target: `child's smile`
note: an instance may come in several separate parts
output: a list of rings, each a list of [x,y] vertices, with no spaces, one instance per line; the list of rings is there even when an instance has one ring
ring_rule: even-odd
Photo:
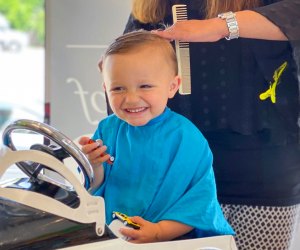
[[[169,66],[169,61],[163,57],[162,50],[153,49],[151,46],[143,46],[134,51],[123,54],[117,54],[109,55],[105,60],[103,74],[105,87],[111,107],[115,114],[121,119],[134,126],[141,126],[146,125],[149,121],[163,113],[166,107],[168,99],[173,97],[178,89],[180,81],[173,69]],[[146,59],[148,63],[143,63]]]
[[[134,108],[136,109],[131,108],[129,109],[125,109],[127,112],[132,113],[139,113],[144,111],[148,108]]]

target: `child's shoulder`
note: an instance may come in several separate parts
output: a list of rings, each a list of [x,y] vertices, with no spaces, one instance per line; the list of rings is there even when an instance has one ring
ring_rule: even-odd
[[[202,133],[201,132],[196,126],[193,122],[184,116],[174,111],[171,111],[172,122],[174,127],[175,127],[183,133],[186,133],[198,135],[201,137],[203,137]]]
[[[181,123],[185,124],[189,126],[195,126],[189,119],[182,115],[176,112],[171,110],[172,115],[174,118],[175,119],[176,119]]]
[[[171,115],[173,120],[175,121],[179,124],[181,124],[185,126],[189,127],[193,129],[199,130],[193,122],[184,116],[176,112],[171,110]]]

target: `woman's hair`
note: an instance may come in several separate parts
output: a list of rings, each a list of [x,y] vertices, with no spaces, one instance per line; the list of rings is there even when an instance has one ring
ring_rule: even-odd
[[[99,64],[99,67],[102,71],[102,64],[108,56],[118,54],[124,54],[136,51],[139,49],[143,49],[147,46],[152,47],[150,46],[155,46],[155,49],[159,51],[162,55],[162,58],[166,59],[170,64],[173,68],[175,75],[179,74],[178,73],[178,67],[176,55],[171,43],[167,40],[159,36],[148,31],[142,30],[138,30],[140,31],[135,31],[127,33],[115,39],[109,46],[105,52]]]
[[[166,14],[170,12],[171,6],[172,4],[176,4],[179,0],[132,0],[132,15],[138,20],[143,23],[157,23],[163,20]],[[205,17],[208,18],[217,17],[218,14],[228,11],[232,11],[234,12],[242,10],[251,9],[260,5],[261,1],[259,0],[208,0],[204,1],[205,2],[206,10]]]
[[[169,0],[132,0],[132,15],[138,20],[143,23],[156,23],[162,20],[164,17],[166,13],[168,8],[170,8],[169,3],[168,5]]]
[[[206,18],[210,18],[217,17],[218,14],[229,11],[233,11],[234,12],[242,10],[252,9],[259,6],[261,1],[259,0],[206,0]]]

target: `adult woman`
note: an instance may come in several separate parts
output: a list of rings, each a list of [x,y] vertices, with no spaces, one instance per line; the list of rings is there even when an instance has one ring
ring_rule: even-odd
[[[300,0],[283,1],[227,0],[162,1],[134,0],[131,15],[126,26],[125,32],[138,29],[155,30],[169,27],[164,31],[156,31],[156,33],[171,40],[177,39],[190,42],[190,51],[192,95],[177,95],[167,104],[171,109],[184,115],[193,121],[207,138],[214,155],[214,168],[216,176],[219,200],[222,204],[225,215],[237,233],[236,239],[239,249],[288,249],[292,238],[297,216],[300,211],[300,155],[298,118],[299,108],[299,92],[296,68],[291,42],[296,48],[300,39]],[[187,4],[189,18],[194,20],[178,22],[172,26],[171,8],[172,4]],[[229,32],[225,18],[216,18],[219,13],[229,12],[234,21],[234,28]]]

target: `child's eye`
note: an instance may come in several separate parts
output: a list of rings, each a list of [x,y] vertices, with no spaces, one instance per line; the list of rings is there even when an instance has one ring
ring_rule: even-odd
[[[110,92],[120,92],[124,90],[124,88],[122,87],[114,87],[110,89]]]
[[[143,84],[139,87],[145,89],[152,88],[152,85],[147,84]]]

